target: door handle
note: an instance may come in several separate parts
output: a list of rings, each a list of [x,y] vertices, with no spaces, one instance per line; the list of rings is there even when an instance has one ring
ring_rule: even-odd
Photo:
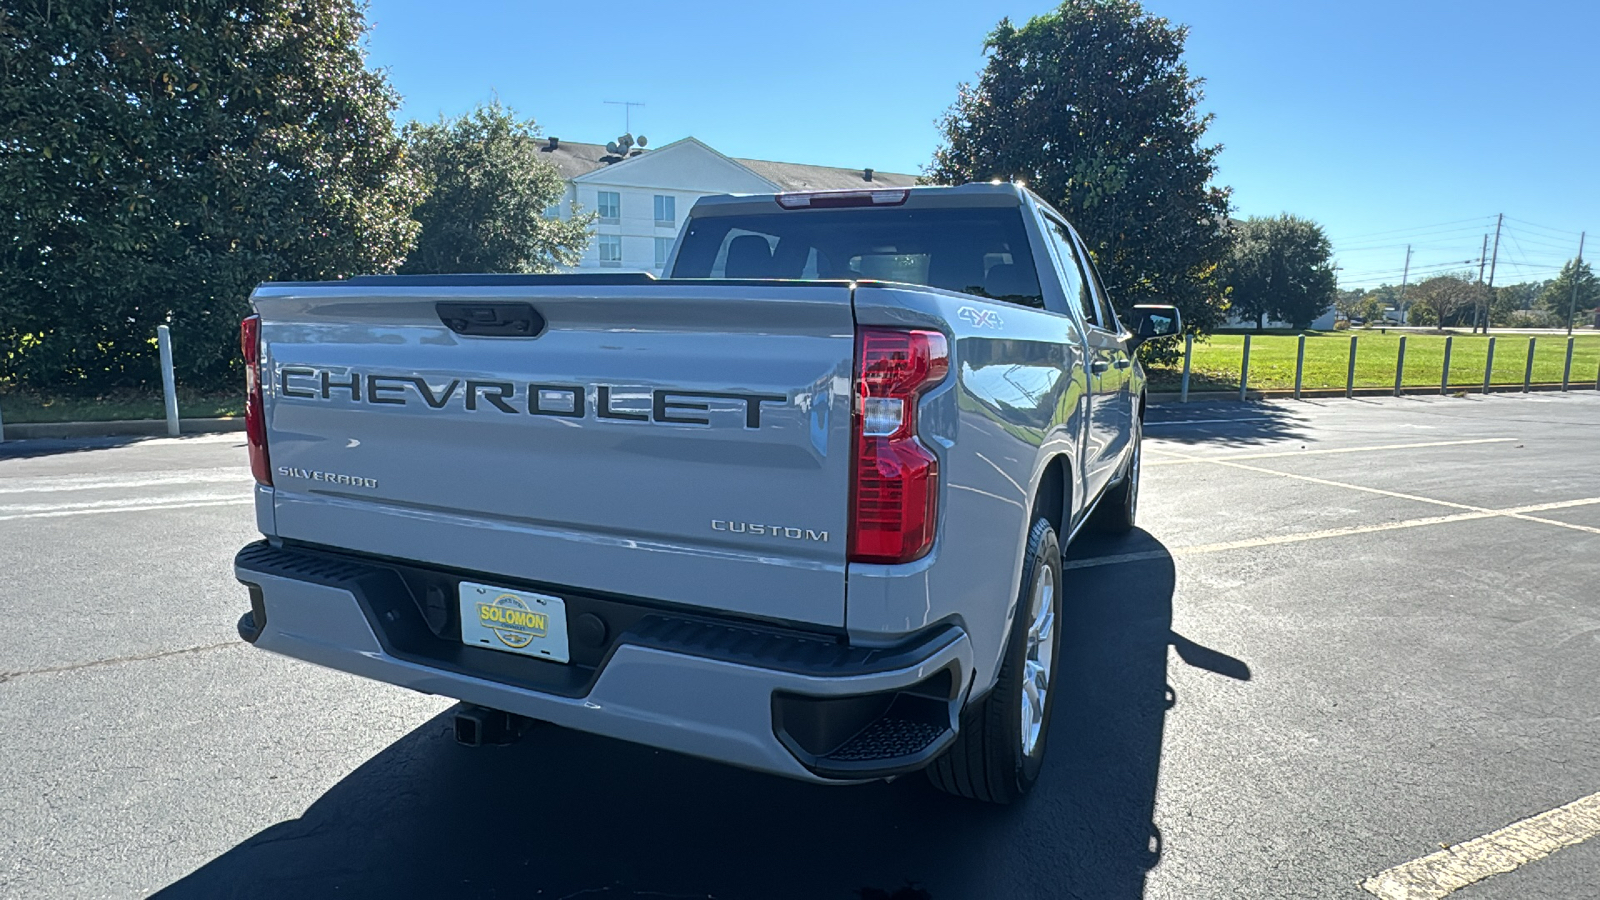
[[[1093,374],[1103,374],[1110,368],[1111,364],[1105,360],[1101,359],[1095,359],[1090,366],[1090,372]]]
[[[534,337],[543,332],[546,321],[529,303],[487,301],[474,303],[460,302],[440,302],[436,304],[436,311],[442,323],[456,334],[482,336]]]
[[[1124,356],[1119,358],[1115,361],[1114,366],[1119,369],[1125,369],[1131,367],[1131,358]]]

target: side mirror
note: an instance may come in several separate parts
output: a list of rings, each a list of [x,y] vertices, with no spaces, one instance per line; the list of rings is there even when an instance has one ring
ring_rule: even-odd
[[[1180,311],[1176,307],[1168,305],[1136,305],[1131,309],[1127,318],[1127,323],[1130,333],[1128,341],[1130,350],[1152,339],[1178,335],[1183,331]]]

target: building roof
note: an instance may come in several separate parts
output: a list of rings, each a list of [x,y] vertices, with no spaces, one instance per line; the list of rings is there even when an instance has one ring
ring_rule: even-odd
[[[863,170],[749,159],[731,158],[735,162],[786,191],[835,190],[868,187],[910,187],[916,184],[918,175],[874,171],[869,182]],[[554,148],[547,139],[539,148],[542,157],[554,164],[565,180],[570,180],[626,159],[646,154],[649,150],[635,150],[627,156],[608,153],[604,145],[572,142],[560,139]]]

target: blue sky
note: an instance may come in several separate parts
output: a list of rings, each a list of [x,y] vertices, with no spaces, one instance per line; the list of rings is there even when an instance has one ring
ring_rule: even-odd
[[[1320,221],[1333,239],[1344,286],[1398,282],[1407,244],[1413,244],[1413,280],[1476,260],[1497,213],[1506,213],[1496,283],[1547,277],[1576,251],[1579,230],[1591,230],[1591,259],[1600,253],[1600,3],[1380,2],[1357,0],[1332,3],[1147,0],[1146,9],[1192,27],[1186,55],[1192,72],[1207,79],[1205,109],[1217,117],[1207,136],[1224,145],[1217,181],[1231,186],[1237,215],[1296,213]],[[494,95],[540,123],[544,131],[570,140],[604,142],[623,132],[623,109],[604,100],[640,100],[631,126],[657,146],[691,134],[729,155],[916,173],[928,162],[938,139],[936,120],[983,65],[982,38],[1002,16],[1019,22],[1053,8],[1044,2],[746,2],[718,4],[687,2],[528,3],[371,0],[369,57],[403,94],[406,119],[458,114]]]

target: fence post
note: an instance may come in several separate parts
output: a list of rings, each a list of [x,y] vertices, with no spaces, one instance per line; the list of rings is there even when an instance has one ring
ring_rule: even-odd
[[[1533,372],[1535,344],[1536,338],[1531,337],[1529,338],[1523,389],[1524,393],[1530,392],[1531,386],[1531,376]]]
[[[1574,348],[1574,338],[1569,336],[1567,340],[1566,347],[1565,359],[1562,378],[1562,392],[1568,391]]]
[[[1395,373],[1394,396],[1398,397],[1402,395],[1403,373],[1405,355],[1406,336],[1402,335],[1399,339],[1398,346],[1396,375]]]
[[[1300,400],[1301,396],[1304,352],[1305,348],[1305,335],[1301,334],[1298,339],[1297,358],[1296,364],[1294,394],[1294,399]]]
[[[1496,337],[1489,337],[1487,346],[1486,361],[1482,394],[1489,394],[1491,384],[1495,343]]]
[[[1247,333],[1244,337],[1241,371],[1241,378],[1239,398],[1242,402],[1247,398],[1248,371],[1250,353],[1251,335]]]
[[[179,422],[177,401],[175,391],[175,381],[170,333],[168,326],[162,324],[157,328],[158,344],[162,374],[168,436],[179,436]]]
[[[1452,347],[1453,336],[1447,335],[1444,346],[1443,357],[1441,387],[1441,396],[1448,394],[1449,375]]]
[[[1347,384],[1345,396],[1348,399],[1353,396],[1353,386],[1356,368],[1357,346],[1358,337],[1352,334],[1350,342],[1348,372],[1347,373]]]
[[[1184,403],[1188,401],[1192,352],[1193,334],[1188,332],[1185,336],[1185,344],[1183,370],[1180,393],[1180,402]]]

